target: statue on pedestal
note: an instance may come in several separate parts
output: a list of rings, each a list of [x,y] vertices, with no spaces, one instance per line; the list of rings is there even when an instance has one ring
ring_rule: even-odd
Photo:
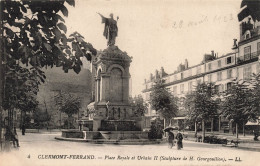
[[[111,18],[107,18],[102,15],[99,13],[97,13],[101,16],[102,20],[102,23],[106,23],[105,24],[103,35],[107,38],[105,39],[108,39],[107,45],[110,46],[114,45],[115,43],[115,37],[116,39],[118,32],[117,21],[120,18],[118,16],[116,21],[115,19],[114,21],[113,15],[111,12],[110,17]]]

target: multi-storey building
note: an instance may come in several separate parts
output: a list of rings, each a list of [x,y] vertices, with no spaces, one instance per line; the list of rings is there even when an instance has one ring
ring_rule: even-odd
[[[149,101],[151,91],[153,86],[156,79],[161,79],[165,80],[165,84],[174,96],[180,97],[179,111],[178,116],[174,118],[172,124],[177,125],[181,121],[185,121],[186,112],[184,108],[181,104],[186,94],[191,91],[195,89],[197,84],[203,82],[210,82],[216,84],[216,89],[220,92],[227,90],[231,87],[231,84],[234,79],[243,80],[249,79],[252,73],[260,73],[260,66],[258,60],[260,52],[260,26],[255,23],[252,25],[250,17],[247,22],[242,22],[240,26],[240,39],[238,45],[234,39],[234,44],[232,52],[222,56],[218,57],[213,50],[211,54],[205,54],[203,59],[201,63],[194,66],[188,66],[188,62],[186,59],[184,65],[182,64],[179,65],[176,71],[171,74],[166,74],[162,68],[160,72],[156,71],[155,76],[151,74],[149,79],[144,81],[144,85],[143,96],[146,101]],[[210,130],[228,131],[232,130],[232,122],[227,121],[224,117],[217,117],[212,119],[210,124],[206,124]],[[149,107],[148,111],[146,114],[147,117],[157,117],[156,112]]]

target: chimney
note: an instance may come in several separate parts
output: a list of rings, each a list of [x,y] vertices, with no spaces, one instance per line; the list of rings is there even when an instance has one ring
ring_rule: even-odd
[[[233,39],[233,43],[234,41],[232,49],[237,49],[237,39]]]
[[[188,62],[186,58],[185,60],[185,64],[184,65],[186,66],[184,66],[186,70],[188,67]]]
[[[154,74],[150,73],[150,81],[154,80],[153,79],[153,75]]]
[[[155,79],[158,79],[159,77],[159,71],[157,70],[155,70]]]
[[[214,57],[214,50],[212,50],[211,53],[212,57]]]
[[[164,69],[165,68],[161,67],[160,72],[160,78],[162,78],[164,74]]]

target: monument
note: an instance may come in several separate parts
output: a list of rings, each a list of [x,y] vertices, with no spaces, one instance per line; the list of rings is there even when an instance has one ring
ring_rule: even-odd
[[[130,76],[129,69],[131,61],[131,57],[128,56],[126,52],[121,51],[115,44],[115,40],[118,34],[117,21],[113,19],[113,14],[109,14],[111,18],[107,18],[98,13],[101,17],[102,21],[105,25],[103,34],[106,38],[108,47],[102,51],[99,52],[96,57],[92,59],[92,71],[95,76],[95,101],[89,104],[86,116],[79,120],[80,129],[83,133],[83,137],[86,139],[107,139],[111,140],[136,139],[148,139],[148,133],[143,131],[143,116],[129,104],[129,82]]]

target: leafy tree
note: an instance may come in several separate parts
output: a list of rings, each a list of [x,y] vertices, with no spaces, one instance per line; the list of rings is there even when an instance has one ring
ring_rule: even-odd
[[[166,120],[166,125],[169,125],[172,118],[175,117],[178,111],[177,98],[178,97],[174,97],[165,86],[163,82],[164,81],[158,80],[153,87],[152,91],[150,95],[150,103],[153,109],[155,109],[157,113],[161,116]]]
[[[49,121],[51,120],[51,116],[48,112],[47,105],[45,99],[44,100],[44,110],[41,108],[37,107],[35,110],[33,116],[34,114],[34,118],[35,122],[38,126],[38,128],[44,127],[47,122],[47,130],[49,126]]]
[[[8,124],[11,128],[12,124],[12,117],[13,111],[14,109],[18,109],[21,111],[21,115],[23,115],[22,123],[25,123],[24,119],[26,112],[29,112],[34,111],[38,104],[38,100],[37,102],[36,97],[38,90],[38,86],[37,81],[41,81],[39,77],[37,77],[36,70],[31,70],[24,68],[20,67],[19,65],[15,65],[15,69],[9,69],[6,74],[5,83],[5,87],[3,105],[2,105],[5,110],[8,110]]]
[[[91,44],[84,41],[84,37],[76,32],[67,37],[66,33],[67,30],[63,16],[68,17],[68,11],[65,6],[66,2],[68,5],[75,6],[74,0],[67,0],[51,1],[53,0],[37,1],[28,0],[14,1],[9,0],[0,2],[0,50],[1,58],[0,69],[1,91],[0,98],[3,99],[3,103],[4,109],[12,110],[14,100],[16,101],[15,107],[22,110],[34,109],[36,103],[33,96],[38,93],[38,86],[40,82],[44,82],[45,77],[44,72],[40,69],[43,67],[62,67],[65,72],[72,68],[76,73],[80,72],[82,63],[81,58],[84,57],[91,61],[91,55],[95,55],[96,51]],[[19,88],[21,84],[25,85],[26,89]],[[14,93],[13,92],[19,89],[20,90]]]
[[[185,104],[185,106],[188,111],[188,116],[189,120],[196,122],[196,125],[198,121],[202,121],[202,127],[203,133],[202,138],[204,141],[205,135],[205,121],[214,116],[217,115],[218,103],[218,102],[215,98],[215,91],[214,84],[210,84],[202,83],[197,85],[196,90],[186,95]],[[196,130],[195,133],[195,137],[197,134],[197,125],[196,127],[195,125]]]
[[[251,16],[254,22],[257,20],[258,21],[260,21],[260,1],[258,0],[242,0],[241,5],[240,7],[243,8],[241,12],[238,15],[238,20],[241,21],[245,18],[249,16]]]
[[[131,106],[133,106],[139,115],[140,114],[141,116],[145,116],[144,115],[148,108],[148,104],[146,103],[141,95],[136,96],[138,97],[130,98],[130,102]]]
[[[66,92],[60,92],[56,97],[55,95],[55,100],[57,104],[58,108],[59,106],[59,111],[66,113],[68,116],[68,120],[67,118],[68,124],[68,128],[70,128],[70,126],[72,123],[73,118],[73,114],[75,114],[79,112],[80,104],[80,98],[76,96]]]
[[[249,85],[250,90],[251,94],[250,92],[251,98],[250,98],[251,100],[250,106],[252,113],[253,113],[257,116],[258,115],[259,117],[260,113],[260,73],[256,74],[253,73],[250,81],[250,87]]]
[[[245,82],[234,81],[232,85],[231,86],[230,90],[228,90],[224,96],[224,100],[222,102],[222,106],[223,110],[222,114],[230,120],[233,120],[236,125],[236,136],[238,139],[238,124],[244,124],[249,120],[256,119],[255,114],[253,110],[251,108],[252,99],[251,95],[251,91],[245,83]]]

